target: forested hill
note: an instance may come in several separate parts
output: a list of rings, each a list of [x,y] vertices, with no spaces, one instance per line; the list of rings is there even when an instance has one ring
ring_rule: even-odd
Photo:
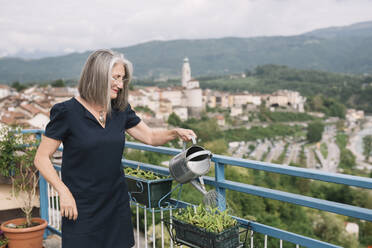
[[[317,30],[297,36],[287,36],[244,38],[235,38],[235,37],[216,39],[159,41],[154,41],[128,47],[114,49],[124,53],[133,63],[136,78],[179,77],[184,56],[190,59],[193,76],[219,75],[242,72],[246,69],[254,69],[257,65],[270,64],[278,64],[298,68],[357,74],[372,73],[372,22],[359,23],[350,26]],[[56,57],[52,57],[35,60],[25,60],[14,58],[0,58],[0,83],[10,83],[14,81],[29,82],[55,80],[60,78],[67,79],[76,79],[79,75],[84,62],[90,52],[85,52]]]

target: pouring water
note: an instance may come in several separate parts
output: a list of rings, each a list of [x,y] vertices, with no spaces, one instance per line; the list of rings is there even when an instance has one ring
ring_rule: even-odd
[[[226,204],[225,199],[225,197],[221,194],[214,190],[207,191],[205,187],[203,178],[201,177],[199,177],[199,179],[200,183],[195,180],[192,180],[191,183],[195,188],[203,194],[203,204],[211,208],[215,208],[222,205],[223,206]]]

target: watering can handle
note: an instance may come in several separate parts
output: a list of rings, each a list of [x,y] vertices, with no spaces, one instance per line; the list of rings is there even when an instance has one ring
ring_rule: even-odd
[[[191,136],[191,138],[194,146],[196,143],[196,141],[195,136]],[[183,141],[183,150],[186,150],[186,141]]]
[[[188,161],[196,157],[204,155],[209,155],[211,158],[211,152],[206,150],[202,150],[204,151],[199,151],[192,154],[187,157],[187,161]]]

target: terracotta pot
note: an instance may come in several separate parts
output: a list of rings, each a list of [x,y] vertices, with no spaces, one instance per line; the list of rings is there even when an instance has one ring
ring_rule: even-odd
[[[47,221],[40,218],[32,218],[32,222],[40,223],[40,225],[28,228],[20,228],[18,229],[6,227],[7,224],[12,223],[16,225],[21,225],[25,223],[25,218],[19,218],[4,222],[1,226],[1,229],[8,240],[8,248],[42,248],[43,235],[45,230],[47,226]]]

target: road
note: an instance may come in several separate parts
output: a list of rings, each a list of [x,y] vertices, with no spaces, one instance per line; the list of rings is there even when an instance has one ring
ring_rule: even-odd
[[[279,142],[274,143],[273,148],[272,146],[271,150],[266,159],[265,162],[271,162],[279,157],[284,148],[284,143],[283,141],[279,141]]]
[[[325,143],[327,147],[328,151],[328,155],[325,159],[319,150],[316,150],[316,153],[322,165],[320,169],[327,172],[336,173],[340,160],[340,151],[336,143],[335,144],[336,129],[335,125],[330,125],[326,126],[324,131],[322,137],[321,143]]]
[[[267,141],[263,142],[265,143],[260,143],[252,153],[251,156],[256,160],[261,160],[263,154],[267,151],[269,144],[269,142]]]
[[[360,169],[367,169],[371,171],[372,169],[372,165],[364,161],[365,158],[363,154],[363,137],[367,135],[372,135],[372,117],[370,117],[372,116],[366,117],[366,122],[363,127],[363,129],[357,131],[350,136],[349,143],[346,147],[352,151],[352,152],[356,157],[357,168]]]
[[[312,149],[314,148],[312,147],[307,147],[305,148],[305,152],[307,168],[315,169],[316,167],[316,162],[314,154]]]

